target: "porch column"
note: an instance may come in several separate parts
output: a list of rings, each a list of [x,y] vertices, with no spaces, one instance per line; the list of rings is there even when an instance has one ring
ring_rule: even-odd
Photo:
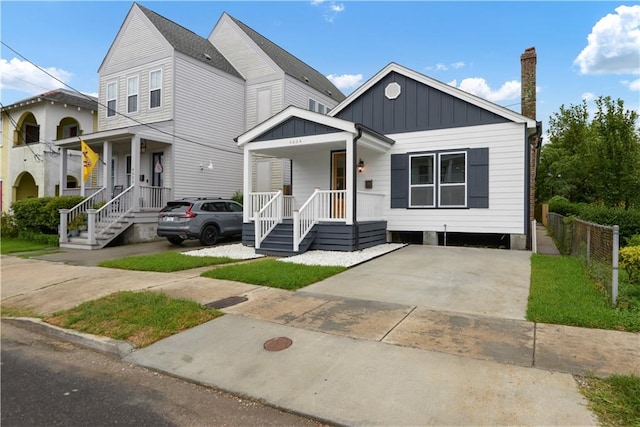
[[[83,155],[82,150],[80,147],[80,195],[83,197],[87,196],[86,195],[85,190],[84,169],[84,153]]]
[[[244,150],[243,161],[243,206],[244,204],[243,213],[243,222],[248,223],[252,214],[253,214],[252,210],[254,209],[252,205],[251,193],[252,185],[252,167],[251,169],[253,154],[245,145]]]
[[[353,135],[350,135],[346,141],[346,172],[345,176],[346,186],[346,225],[353,225],[353,214],[354,210],[353,202],[354,200],[353,195],[356,190],[355,184],[353,179],[355,170],[354,166],[355,162],[354,146],[353,141]]]
[[[109,141],[105,141],[103,144],[103,151],[102,158],[105,164],[104,168],[103,181],[103,186],[106,190],[105,198],[107,199],[111,197],[112,191],[111,179],[112,173],[112,143]]]
[[[60,161],[59,172],[59,195],[62,196],[64,195],[64,191],[67,187],[67,179],[66,181],[68,164],[67,161],[67,157],[68,153],[66,148],[59,147],[59,151],[60,155],[59,157]]]
[[[131,141],[131,168],[132,184],[134,185],[133,190],[132,196],[133,198],[132,203],[132,207],[135,213],[140,211],[140,186],[139,182],[140,164],[140,136],[134,135]]]

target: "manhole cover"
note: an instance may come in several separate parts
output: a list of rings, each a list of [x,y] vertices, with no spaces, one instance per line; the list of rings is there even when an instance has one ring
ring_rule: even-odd
[[[233,296],[205,304],[206,307],[216,309],[220,309],[225,308],[247,301],[248,299],[247,297],[239,296]]]
[[[292,340],[286,337],[277,337],[269,340],[264,343],[264,349],[268,351],[280,351],[286,349],[292,345]]]

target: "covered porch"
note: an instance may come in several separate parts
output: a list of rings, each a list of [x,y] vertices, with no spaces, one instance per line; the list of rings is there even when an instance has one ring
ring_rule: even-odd
[[[352,251],[386,242],[386,224],[383,207],[388,195],[374,190],[375,168],[370,167],[387,155],[394,141],[354,123],[293,107],[289,107],[237,139],[244,152],[244,209],[243,244],[256,247],[256,252],[287,255],[301,253],[309,249]],[[255,171],[256,160],[265,158],[286,159],[290,164],[290,195],[282,191],[258,192],[260,178]]]
[[[59,141],[60,159],[61,195],[79,195],[86,198],[72,209],[60,210],[60,246],[87,249],[98,249],[103,247],[128,229],[134,228],[132,241],[145,240],[156,232],[152,229],[157,221],[157,213],[172,197],[171,183],[173,179],[171,166],[172,141],[161,132],[140,131],[138,126],[90,134]],[[78,181],[80,186],[71,187],[67,186],[68,151],[81,151],[83,141],[99,157],[86,181],[82,176]]]

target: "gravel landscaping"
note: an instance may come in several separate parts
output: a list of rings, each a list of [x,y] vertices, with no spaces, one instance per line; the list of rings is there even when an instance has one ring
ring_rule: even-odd
[[[309,251],[303,254],[285,258],[278,259],[279,261],[293,263],[309,265],[336,266],[350,267],[379,256],[398,249],[406,244],[388,243],[357,251],[351,252],[325,251]],[[256,254],[254,248],[245,246],[241,244],[232,244],[183,252],[184,254],[192,256],[202,256],[225,257],[244,260],[263,257],[264,255]]]

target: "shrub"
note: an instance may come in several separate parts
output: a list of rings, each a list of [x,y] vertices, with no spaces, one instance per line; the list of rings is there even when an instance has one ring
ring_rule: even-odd
[[[36,233],[29,231],[20,231],[17,237],[22,240],[43,244],[49,246],[59,246],[59,236],[56,234],[46,234]]]
[[[61,196],[59,197],[51,197],[33,198],[22,200],[15,202],[11,205],[17,227],[21,231],[29,231],[37,233],[50,234],[57,234],[60,218],[59,209],[70,209],[85,199],[81,196]]]
[[[628,246],[640,246],[640,234],[636,234],[627,239],[626,242],[627,247]]]
[[[240,204],[243,204],[243,193],[237,190],[233,195],[232,194],[231,200],[235,201]]]
[[[627,273],[631,283],[636,283],[640,281],[640,246],[628,246],[619,250],[619,263],[620,267],[624,269]]]
[[[8,213],[2,212],[0,220],[0,236],[5,237],[13,238],[18,236],[19,229],[15,220],[14,216]]]

